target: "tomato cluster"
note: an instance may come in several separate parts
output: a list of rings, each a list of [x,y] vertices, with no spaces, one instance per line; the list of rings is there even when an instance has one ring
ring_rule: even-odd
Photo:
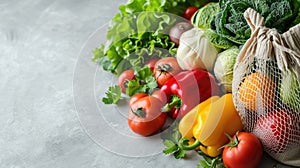
[[[173,76],[182,71],[182,70],[179,66],[175,57],[167,57],[159,59],[157,58],[152,59],[145,64],[152,72],[155,79],[158,85],[158,88],[150,93],[136,93],[130,97],[128,117],[128,124],[132,131],[140,135],[144,136],[148,136],[153,134],[161,129],[165,123],[167,115],[168,114],[161,111],[162,108],[165,104],[167,99],[163,96],[165,95],[160,93],[160,87]],[[130,81],[136,78],[134,70],[125,70],[119,75],[118,80],[118,84],[121,88],[122,92],[126,94],[127,84]]]

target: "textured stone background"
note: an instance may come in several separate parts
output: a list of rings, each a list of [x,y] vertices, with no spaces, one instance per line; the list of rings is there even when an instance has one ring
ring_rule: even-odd
[[[77,117],[73,99],[72,81],[74,69],[78,55],[82,46],[91,34],[98,28],[109,21],[113,15],[117,12],[119,4],[126,2],[126,0],[112,0],[108,1],[100,0],[61,0],[57,1],[45,0],[26,0],[22,1],[12,0],[0,0],[0,129],[0,168],[39,168],[43,167],[56,168],[106,168],[110,167],[123,168],[136,168],[141,166],[146,168],[159,167],[196,167],[195,162],[187,160],[176,160],[171,157],[163,155],[157,155],[149,157],[135,158],[120,156],[105,150],[91,140],[84,131]],[[263,163],[261,167],[272,167],[272,164]]]

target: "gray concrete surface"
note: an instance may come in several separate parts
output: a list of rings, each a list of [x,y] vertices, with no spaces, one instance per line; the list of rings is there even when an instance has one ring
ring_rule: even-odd
[[[99,0],[57,0],[53,1],[47,0],[26,0],[22,1],[12,0],[0,0],[0,152],[0,168],[109,168],[135,168],[142,167],[147,168],[196,167],[199,158],[192,155],[190,159],[182,160],[176,160],[172,157],[160,153],[148,156],[135,157],[119,154],[106,149],[94,140],[81,122],[74,101],[73,82],[76,65],[81,49],[92,34],[100,27],[106,24],[117,11],[120,4],[127,0],[113,0],[109,1]],[[121,139],[114,139],[113,134],[100,136],[100,138],[112,138],[111,144],[119,145],[121,149],[126,146]],[[264,161],[260,167],[272,167],[273,163]]]

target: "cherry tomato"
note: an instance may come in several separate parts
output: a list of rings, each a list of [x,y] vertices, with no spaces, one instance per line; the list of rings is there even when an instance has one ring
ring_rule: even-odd
[[[260,162],[262,158],[263,152],[263,147],[260,141],[254,134],[246,132],[239,132],[238,134],[233,137],[229,145],[224,148],[222,155],[223,161],[225,166],[231,168],[253,168],[257,167]]]
[[[183,17],[187,19],[187,20],[191,20],[191,19],[194,14],[198,9],[198,8],[194,6],[189,6],[191,7],[187,7],[184,12],[183,15]]]
[[[157,98],[152,96],[145,95],[144,97],[140,95],[139,100],[136,96],[135,101],[131,101],[132,104],[128,106],[130,106],[128,114],[128,124],[132,131],[140,135],[144,136],[148,136],[153,134],[162,128],[165,123],[167,117],[166,113],[161,112],[161,108],[163,107],[163,103]]]
[[[157,82],[159,87],[160,87],[169,79],[173,76],[182,71],[182,70],[179,65],[175,57],[166,57],[157,61],[154,67],[154,76]]]
[[[118,85],[120,86],[123,93],[126,93],[126,83],[130,80],[135,79],[134,70],[126,70],[124,71],[119,75],[118,80]]]
[[[154,59],[150,59],[145,65],[149,67],[152,72],[153,72],[155,64],[159,59],[160,58],[152,58]]]

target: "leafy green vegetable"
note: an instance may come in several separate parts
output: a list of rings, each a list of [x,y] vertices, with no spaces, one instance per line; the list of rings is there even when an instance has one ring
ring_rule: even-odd
[[[212,30],[210,28],[212,20],[213,22],[214,17],[220,10],[219,3],[211,2],[206,5],[198,10],[193,16],[191,20],[192,20],[192,24],[197,27],[204,30],[204,33],[205,35],[216,48],[225,49],[227,49],[234,45],[233,44],[233,43],[225,38],[221,36]]]
[[[130,0],[127,4],[123,5],[122,4],[119,8],[122,14],[123,15],[132,14],[137,12],[148,11],[162,12],[166,12],[178,15],[182,15],[183,12],[187,7],[192,6],[200,7],[207,3],[208,2],[210,2],[210,0],[201,0],[197,1],[193,0],[147,0]],[[213,0],[211,1],[217,2],[217,0]]]
[[[126,90],[126,94],[129,96],[131,96],[137,93],[145,93],[149,94],[158,87],[158,85],[153,74],[153,73],[148,66],[147,66],[135,71],[135,79],[128,81]]]
[[[117,85],[113,86],[110,86],[107,92],[106,91],[106,96],[108,97],[103,97],[102,100],[103,103],[108,104],[115,104],[122,98],[121,93],[122,93],[121,88]]]
[[[199,164],[196,166],[199,168],[225,168],[227,167],[223,164],[222,159],[222,155],[220,155],[216,157],[210,157],[206,155],[206,154],[199,150],[198,153],[198,154],[202,156],[204,160],[200,160]]]
[[[172,55],[175,55],[176,51],[176,46],[170,39],[168,35],[169,30],[176,22],[181,21],[177,15],[181,15],[187,6],[195,6],[199,7],[210,1],[208,0],[195,1],[193,0],[147,0],[131,0],[126,4],[119,6],[120,11],[111,21],[107,31],[107,43],[101,45],[93,51],[95,57],[91,60],[98,62],[104,70],[109,71],[117,75],[127,69],[134,69],[140,67],[151,58],[161,58]]]
[[[181,149],[178,145],[178,144],[181,139],[181,135],[178,129],[178,121],[174,121],[170,126],[167,131],[162,134],[161,137],[163,140],[163,142],[166,147],[163,151],[166,154],[173,154],[173,156],[177,159],[186,157],[185,156],[185,150]]]
[[[126,95],[131,96],[137,93],[144,93],[149,94],[158,87],[158,85],[153,74],[153,73],[148,66],[143,66],[145,67],[135,70],[135,79],[129,80],[126,85],[127,85],[126,90]],[[117,104],[118,102],[122,97],[122,91],[120,86],[116,85],[114,86],[110,86],[108,90],[105,94],[107,96],[102,98],[102,102],[106,104]]]
[[[294,0],[294,9],[298,9],[297,15],[295,19],[296,20],[294,20],[292,25],[298,25],[296,24],[300,23],[300,0]]]
[[[170,140],[164,140],[164,145],[167,147],[162,151],[166,154],[173,154],[176,159],[183,158],[185,157],[185,152],[184,150],[179,148],[177,144]]]
[[[210,29],[206,29],[204,32],[204,35],[208,38],[212,45],[216,47],[216,48],[223,49],[228,49],[234,45],[233,43],[226,38],[221,36],[217,33]]]
[[[171,17],[167,14],[162,13],[146,12],[141,12],[143,13],[138,13],[127,16],[116,15],[112,20],[109,28],[107,32],[107,42],[104,48],[102,45],[94,50],[94,56],[93,60],[99,62],[103,69],[111,72],[118,75],[122,72],[127,69],[134,69],[143,66],[143,64],[151,58],[157,57],[160,58],[165,57],[171,55],[175,55],[176,51],[175,45],[170,39],[167,32],[169,28],[169,25],[173,25],[176,21],[176,18]]]
[[[250,27],[248,26],[246,21],[243,15],[247,8],[252,8],[262,15],[265,19],[265,25],[270,28],[276,28],[280,33],[284,32],[294,24],[293,22],[297,16],[299,12],[299,1],[295,2],[291,0],[219,0],[220,9],[219,13],[215,15],[214,19],[211,23],[211,29],[215,30],[219,34],[224,37],[237,44],[244,44],[246,40],[250,37],[251,33]]]
[[[216,3],[212,2],[199,9],[193,16],[191,20],[192,20],[192,24],[197,27],[203,29],[208,29],[210,28],[210,24],[214,17],[214,15],[215,15],[219,12],[220,8],[218,3]]]
[[[232,92],[232,87],[233,71],[237,56],[238,56],[240,49],[239,51],[238,47],[234,46],[234,47],[228,49],[223,51],[224,52],[219,53],[215,63],[214,69],[214,73],[216,78],[225,89],[225,92],[230,93]]]

